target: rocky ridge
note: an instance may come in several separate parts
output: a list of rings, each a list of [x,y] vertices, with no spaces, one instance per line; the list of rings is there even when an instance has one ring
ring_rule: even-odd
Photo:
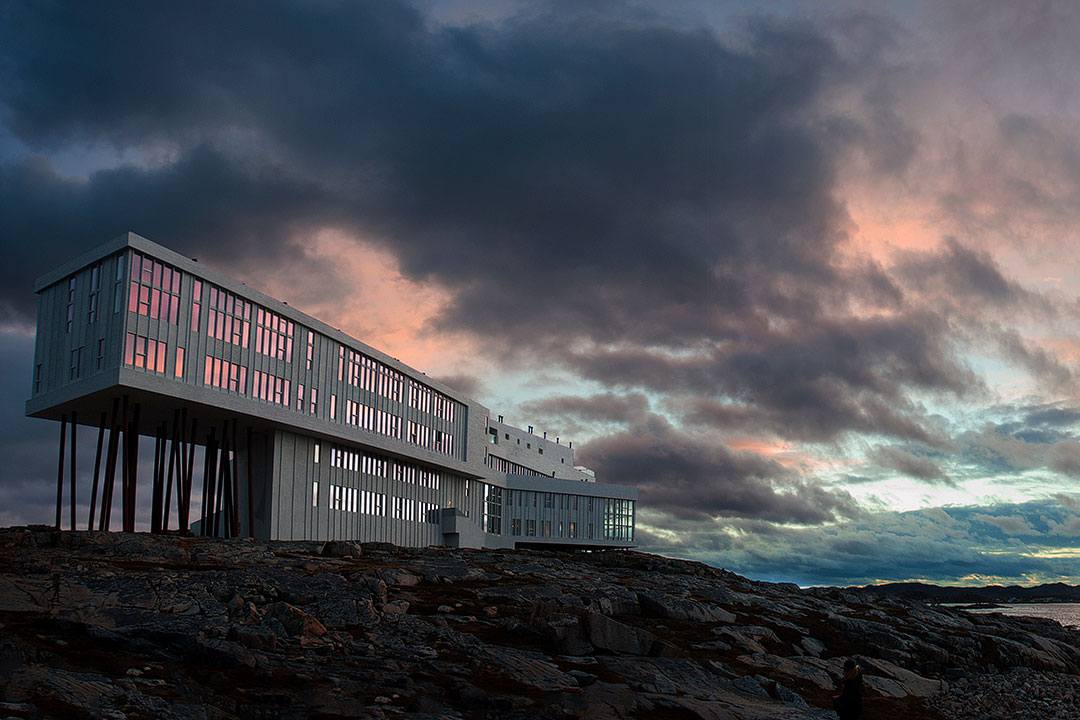
[[[1045,620],[977,615],[844,589],[800,589],[793,585],[755,582],[717,568],[635,552],[563,553],[396,547],[384,544],[231,541],[163,535],[54,531],[46,527],[0,528],[0,717],[179,718],[782,718],[793,720],[836,717],[828,708],[843,658],[856,655],[865,670],[867,717],[946,718],[1015,717],[1077,717],[1080,633]]]

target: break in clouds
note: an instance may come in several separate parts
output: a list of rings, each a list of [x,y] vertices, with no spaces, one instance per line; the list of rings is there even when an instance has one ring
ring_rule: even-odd
[[[859,551],[887,516],[905,529],[917,515],[888,513],[896,480],[925,493],[960,489],[989,477],[1070,487],[1080,471],[1069,344],[1044,341],[1075,320],[1075,298],[1016,278],[1001,258],[1004,240],[1022,244],[1033,225],[1050,231],[1077,213],[1068,191],[1080,190],[1080,163],[1055,160],[1049,181],[1037,166],[987,157],[1018,142],[1031,151],[1076,143],[1050,118],[1004,111],[979,125],[986,150],[970,149],[961,164],[947,161],[957,151],[912,111],[959,71],[937,72],[944,45],[917,59],[910,33],[889,14],[839,13],[822,21],[742,14],[719,23],[665,16],[630,5],[543,5],[506,17],[440,23],[423,7],[401,3],[55,4],[24,2],[0,9],[0,229],[7,260],[0,268],[0,313],[10,329],[33,324],[32,277],[123,231],[132,230],[255,284],[286,269],[297,296],[324,307],[355,290],[350,277],[327,258],[306,251],[306,240],[327,229],[392,254],[405,277],[449,294],[429,327],[470,337],[499,363],[518,372],[563,372],[569,383],[518,408],[552,427],[578,433],[579,458],[604,478],[641,488],[642,548],[690,556],[775,578],[785,574],[762,557],[795,558],[800,581],[848,582],[894,562],[907,543],[871,553]],[[911,549],[904,577],[957,577],[1008,530],[1048,527],[973,520],[964,535],[935,520],[941,539]],[[917,208],[931,242],[911,243],[861,229],[855,208],[879,191]],[[4,458],[15,458],[30,432],[17,413],[5,422]],[[16,376],[30,373],[29,343],[12,343],[2,353]],[[1012,397],[1008,419],[998,382],[1027,383],[1028,412]],[[466,363],[447,373],[464,391],[485,391]],[[32,460],[16,483],[46,482],[52,466]],[[1005,238],[986,233],[987,205],[1012,232]],[[26,388],[6,385],[5,407],[21,406]]]

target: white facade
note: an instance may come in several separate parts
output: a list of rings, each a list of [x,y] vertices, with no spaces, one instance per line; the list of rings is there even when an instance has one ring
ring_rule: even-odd
[[[599,547],[632,547],[636,489],[603,483],[574,465],[572,445],[492,420],[487,408],[316,319],[130,232],[37,279],[38,329],[32,390],[26,414],[98,428],[99,458],[92,489],[71,488],[71,493],[92,491],[96,507],[93,527],[108,528],[110,499],[119,480],[125,529],[132,529],[139,483],[138,434],[158,437],[150,475],[154,531],[187,524],[208,534],[247,535],[268,539],[357,539],[412,545],[442,544],[499,547],[536,544]],[[187,515],[195,477],[201,474],[206,501],[198,518]]]

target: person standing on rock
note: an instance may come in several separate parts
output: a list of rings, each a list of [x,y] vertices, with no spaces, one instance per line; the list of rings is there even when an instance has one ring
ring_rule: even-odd
[[[841,694],[833,698],[833,706],[839,716],[839,720],[860,720],[862,707],[862,684],[861,669],[853,659],[848,659],[844,664],[843,688]]]

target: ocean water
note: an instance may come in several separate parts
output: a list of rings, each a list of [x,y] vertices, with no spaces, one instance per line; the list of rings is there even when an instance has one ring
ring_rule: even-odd
[[[1065,626],[1080,627],[1080,603],[1018,603],[1005,605],[995,609],[981,609],[967,610],[967,612],[982,613],[999,612],[1006,615],[1014,615],[1053,619]]]

